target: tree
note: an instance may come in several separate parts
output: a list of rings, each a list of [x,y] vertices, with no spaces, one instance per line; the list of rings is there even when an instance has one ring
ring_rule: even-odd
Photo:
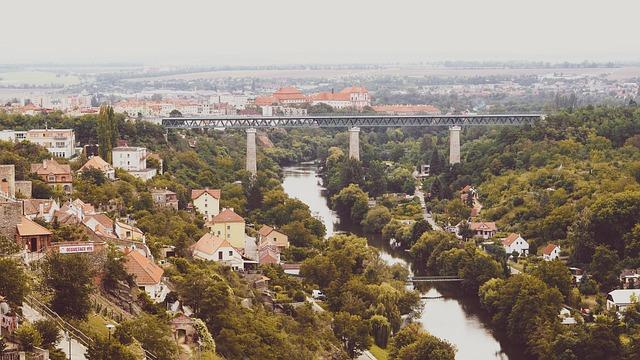
[[[456,224],[463,220],[468,220],[471,214],[471,209],[464,204],[460,199],[453,199],[447,203],[446,212],[449,217],[451,223]]]
[[[368,349],[371,344],[371,340],[369,336],[369,323],[357,315],[352,315],[346,312],[340,312],[335,314],[332,326],[335,336],[342,341],[349,355],[354,358],[360,354],[364,350]]]
[[[375,344],[382,348],[386,348],[390,336],[391,330],[391,326],[388,320],[384,316],[380,315],[375,315],[369,319],[370,323],[371,332],[374,339]]]
[[[335,205],[336,210],[340,216],[346,219],[350,219],[356,223],[360,223],[368,210],[368,196],[357,184],[351,184],[344,188],[338,193],[332,197],[332,201]]]
[[[86,355],[87,360],[111,360],[115,359],[122,360],[136,360],[136,355],[119,343],[114,340],[109,340],[99,337],[91,344],[90,344],[87,350]]]
[[[54,320],[48,319],[43,319],[37,321],[33,324],[35,328],[41,336],[41,346],[48,349],[54,348],[61,339],[61,334],[60,330]]]
[[[29,279],[21,266],[15,260],[8,258],[0,258],[0,278],[0,294],[6,297],[10,304],[15,305],[21,305],[24,298],[29,292]]]
[[[81,173],[80,178],[82,180],[90,183],[99,186],[103,184],[108,180],[104,172],[99,169],[90,167],[86,169]]]
[[[26,351],[32,351],[36,347],[41,346],[42,342],[42,338],[40,334],[37,330],[33,325],[28,323],[23,323],[13,334],[18,340],[22,349]]]
[[[110,244],[107,250],[107,258],[104,264],[102,280],[103,287],[111,290],[116,288],[118,282],[122,281],[126,283],[130,286],[134,285],[134,280],[132,275],[128,274],[124,267],[124,258],[119,250],[114,246]]]
[[[381,195],[387,191],[387,187],[386,166],[380,161],[372,161],[366,171],[365,182],[365,188],[371,197],[377,197]]]
[[[391,219],[391,213],[387,207],[380,205],[370,208],[361,224],[365,232],[372,233],[379,233],[382,229]]]
[[[562,294],[566,303],[568,300],[573,286],[573,278],[568,268],[560,261],[542,261],[536,266],[532,272],[532,274],[542,280],[547,286],[557,288]]]
[[[458,235],[461,236],[464,241],[466,241],[474,236],[474,233],[469,224],[467,221],[462,221],[458,229]]]
[[[434,147],[431,155],[430,164],[430,175],[432,176],[436,176],[440,174],[444,171],[445,167],[445,161],[444,159],[438,151],[436,147]]]
[[[182,113],[176,109],[175,109],[171,111],[169,115],[171,117],[182,117]]]
[[[421,218],[414,223],[412,227],[411,242],[411,243],[407,245],[407,247],[411,247],[425,232],[433,230],[431,226],[425,219]]]
[[[419,359],[450,360],[454,359],[456,350],[454,346],[447,342],[427,333],[423,331],[419,323],[411,323],[402,329],[391,339],[389,349],[389,359],[397,360],[398,359],[408,360]]]
[[[92,262],[88,256],[84,254],[65,254],[53,253],[47,257],[43,265],[44,280],[47,285],[53,289],[54,294],[51,306],[58,314],[81,319],[86,317],[90,310],[90,301],[89,297],[93,288],[92,284],[94,273]]]
[[[132,337],[139,341],[143,348],[153,353],[158,359],[165,360],[171,360],[176,358],[178,354],[178,349],[174,341],[171,336],[171,330],[164,320],[152,315],[143,314],[133,319],[125,322],[116,330],[116,336],[120,338],[120,341],[126,344],[126,342],[122,340]]]
[[[609,291],[617,286],[619,282],[618,276],[619,272],[619,259],[615,252],[603,245],[599,245],[595,250],[589,269],[592,276],[600,285],[603,291]]]
[[[102,106],[99,112],[96,131],[97,133],[100,155],[106,162],[111,163],[112,161],[112,149],[116,144],[119,137],[117,122],[115,118],[114,109],[110,106]]]

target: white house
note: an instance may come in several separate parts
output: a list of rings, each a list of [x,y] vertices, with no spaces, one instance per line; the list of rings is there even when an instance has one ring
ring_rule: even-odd
[[[112,157],[113,167],[125,170],[134,176],[144,180],[148,180],[155,176],[157,171],[153,168],[147,168],[146,160],[147,158],[147,149],[143,147],[135,147],[123,146],[113,148],[112,153]]]
[[[527,241],[523,238],[522,238],[520,234],[511,233],[508,237],[502,239],[502,244],[505,251],[507,255],[511,255],[514,251],[521,256],[527,256],[529,253],[529,245]]]
[[[199,239],[197,243],[192,246],[192,254],[195,259],[220,262],[229,266],[235,270],[244,269],[244,261],[240,250],[232,246],[226,239],[222,239],[210,233],[207,233]]]
[[[561,250],[559,245],[551,244],[550,242],[543,250],[543,258],[545,261],[549,261],[554,260],[559,258]]]
[[[166,294],[166,288],[162,283],[162,279],[164,272],[164,270],[154,263],[154,261],[146,257],[139,252],[128,249],[125,249],[125,256],[124,267],[128,274],[132,275],[136,284],[140,290],[145,291],[153,301],[158,302],[164,301],[164,297]]]
[[[620,312],[625,311],[628,306],[635,302],[640,302],[640,289],[618,289],[610,292],[607,297],[607,309],[613,309]]]
[[[31,220],[35,220],[37,218],[43,219],[44,221],[48,223],[52,221],[56,211],[60,210],[60,207],[56,201],[52,199],[26,199],[22,200],[23,204],[23,215]]]
[[[204,219],[209,221],[220,213],[220,207],[221,189],[212,189],[206,188],[204,189],[196,189],[192,190],[191,195],[193,206],[196,212],[202,215]]]
[[[44,147],[54,156],[62,158],[71,158],[76,154],[75,147],[75,134],[73,129],[34,129],[26,131],[21,131],[5,130],[0,133],[0,140],[9,141],[15,141],[17,142],[25,140],[40,145]]]

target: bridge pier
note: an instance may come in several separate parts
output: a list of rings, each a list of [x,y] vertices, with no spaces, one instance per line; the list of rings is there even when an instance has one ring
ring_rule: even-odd
[[[456,125],[449,127],[449,135],[450,147],[449,160],[451,166],[455,164],[460,163],[460,135],[461,127]]]
[[[256,128],[250,128],[246,130],[247,135],[246,160],[246,170],[250,172],[254,177],[257,175],[257,171],[256,148]]]
[[[349,135],[349,158],[354,158],[352,159],[360,160],[359,153],[359,136],[360,128],[358,127],[353,127],[348,129]]]

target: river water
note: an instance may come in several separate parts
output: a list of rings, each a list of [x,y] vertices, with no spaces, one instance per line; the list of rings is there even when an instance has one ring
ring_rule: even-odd
[[[432,287],[426,286],[420,287],[421,295],[430,299],[422,299],[424,306],[422,312],[416,321],[420,322],[426,331],[455,345],[457,349],[456,359],[468,360],[521,359],[525,357],[518,349],[510,348],[504,338],[493,333],[488,325],[489,321],[486,315],[479,306],[477,299],[462,296],[453,285],[439,285]],[[317,166],[295,166],[284,168],[283,188],[289,196],[297,198],[306,203],[314,215],[321,217],[327,231],[328,238],[338,231],[360,232],[358,228],[351,228],[341,227],[338,217],[329,207],[321,184],[322,180],[317,174]],[[393,250],[378,237],[368,236],[369,245],[376,247],[380,252],[381,257],[390,264],[401,263],[411,268],[410,260],[404,253]]]

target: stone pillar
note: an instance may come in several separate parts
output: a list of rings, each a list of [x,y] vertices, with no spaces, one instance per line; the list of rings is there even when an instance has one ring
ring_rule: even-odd
[[[450,151],[449,158],[450,156],[450,163],[451,165],[455,164],[460,163],[460,136],[461,126],[451,126],[449,129]]]
[[[257,170],[256,149],[256,129],[252,128],[246,129],[247,136],[246,169],[248,171],[254,176],[258,175],[257,174]]]
[[[348,130],[349,132],[349,158],[354,158],[352,159],[360,160],[359,153],[359,134],[360,130],[359,127],[353,127]]]

